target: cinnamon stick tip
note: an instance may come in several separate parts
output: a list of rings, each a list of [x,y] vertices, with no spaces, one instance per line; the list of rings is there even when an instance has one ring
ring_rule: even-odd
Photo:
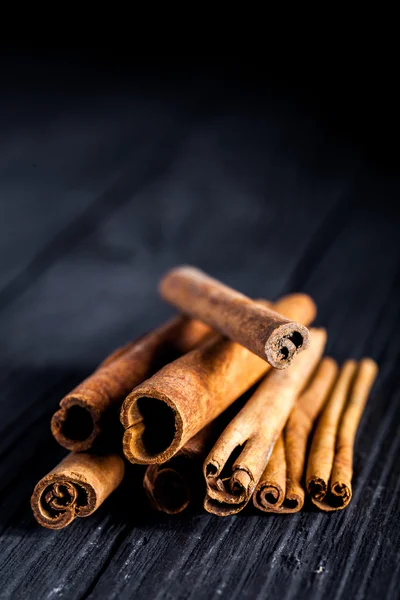
[[[247,495],[252,484],[254,480],[250,470],[240,467],[235,469],[230,480],[230,486],[232,493],[239,495]]]
[[[337,371],[339,367],[337,361],[332,357],[328,356],[324,356],[321,361],[321,366],[325,366],[325,367],[334,371]]]
[[[125,428],[123,439],[123,450],[126,457],[130,462],[140,464],[161,464],[170,459],[180,447],[183,430],[182,418],[173,401],[165,394],[144,384],[135,388],[125,400],[121,414],[121,420]]]
[[[321,498],[314,496],[312,499],[313,504],[325,512],[329,512],[341,510],[347,507],[351,500],[352,496],[352,492],[351,485],[343,482],[336,482],[330,485],[329,493],[325,496]]]
[[[280,512],[285,513],[294,513],[299,512],[302,508],[304,504],[304,494],[302,497],[297,494],[290,494],[292,495],[287,494],[284,500],[282,505],[280,507]]]
[[[335,498],[336,502],[337,502],[345,507],[350,501],[352,496],[352,492],[351,485],[347,485],[346,483],[337,481],[332,483],[331,488],[331,493]]]
[[[210,477],[214,478],[215,476],[219,475],[221,468],[219,464],[216,460],[210,459],[212,460],[208,460],[204,463],[203,470],[204,476],[206,479]]]
[[[307,490],[310,495],[312,499],[314,499],[318,501],[322,501],[325,497],[327,492],[327,486],[326,482],[322,479],[318,477],[311,477],[307,483]]]
[[[245,503],[233,504],[221,502],[211,497],[208,493],[204,500],[203,506],[206,511],[219,517],[228,516],[238,513],[242,510]]]
[[[79,398],[79,396],[69,396],[64,399],[61,407],[53,416],[51,420],[51,430],[54,437],[59,444],[70,451],[84,451],[90,448],[100,432],[100,428],[99,423],[100,419],[100,415],[95,407],[88,406],[86,402]]]
[[[60,529],[70,524],[77,517],[86,517],[93,513],[108,496],[118,487],[124,476],[125,467],[123,459],[118,454],[96,455],[88,453],[70,453],[48,474],[39,481],[34,490],[31,499],[31,505],[34,516],[39,524],[50,529]]]
[[[295,322],[290,322],[277,327],[265,344],[265,352],[267,360],[271,366],[277,369],[285,369],[292,363],[295,357],[300,351],[304,350],[309,346],[310,340],[310,335],[307,327]]]
[[[178,265],[168,270],[161,278],[158,284],[158,292],[162,298],[164,295],[168,294],[168,291],[174,288],[176,283],[175,278],[178,278],[178,286],[181,282],[179,281],[182,276],[193,276],[204,275],[201,270],[196,267],[189,265]]]
[[[364,369],[368,370],[372,377],[376,377],[377,374],[379,370],[379,367],[376,361],[370,357],[364,357],[360,360],[359,367],[360,369]]]
[[[342,367],[342,371],[347,370],[355,371],[357,368],[358,364],[356,360],[352,358],[348,358],[343,364]]]
[[[315,320],[317,313],[317,307],[315,301],[308,294],[302,293],[293,293],[282,297],[278,300],[279,308],[275,309],[281,314],[286,315],[290,306],[291,307],[296,306],[296,310],[303,316],[298,316],[296,320],[302,323],[310,323]]]
[[[263,484],[256,489],[253,497],[255,506],[260,509],[264,511],[273,511],[280,507],[284,501],[285,497],[285,493],[281,486],[277,483],[267,482],[263,482]]]
[[[31,507],[35,518],[40,525],[49,529],[61,529],[67,526],[78,516],[87,516],[95,511],[97,503],[96,490],[88,483],[72,479],[56,473],[51,473],[39,481],[36,485],[31,498]]]
[[[157,510],[170,514],[177,514],[185,510],[191,501],[192,497],[190,487],[185,479],[179,472],[172,468],[162,468],[150,478],[148,477],[147,470],[143,481],[143,485],[147,495],[153,507]],[[154,469],[152,465],[149,469]]]

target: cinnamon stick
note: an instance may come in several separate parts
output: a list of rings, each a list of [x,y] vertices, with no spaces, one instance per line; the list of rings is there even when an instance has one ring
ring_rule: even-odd
[[[250,499],[259,480],[264,471],[276,442],[282,431],[298,396],[320,359],[326,343],[326,331],[322,329],[312,329],[310,346],[307,352],[300,355],[290,369],[283,371],[274,370],[263,380],[251,398],[228,426],[220,437],[204,463],[204,472],[207,488],[207,492],[204,504],[206,510],[220,516],[235,514],[244,508]],[[240,453],[230,467],[230,461],[240,449]]]
[[[292,321],[273,310],[254,301],[193,267],[180,267],[170,270],[159,284],[161,296],[184,313],[202,320],[215,330],[242,345],[266,361],[274,368],[283,369],[289,366],[298,352],[307,347],[309,338],[307,328],[302,324]]]
[[[336,362],[327,356],[321,362],[310,384],[298,399],[291,413],[284,431],[281,448],[278,456],[276,446],[253,495],[253,503],[257,508],[266,512],[289,513],[298,512],[304,505],[305,493],[302,484],[302,480],[306,461],[307,443],[313,424],[329,394],[337,374],[338,368]],[[282,490],[279,495],[274,493],[274,489]]]
[[[185,510],[193,498],[194,493],[199,494],[204,484],[201,466],[212,442],[214,430],[214,423],[210,423],[199,432],[168,461],[162,464],[152,464],[147,467],[143,482],[144,488],[153,508],[168,514],[176,514]]]
[[[282,506],[285,499],[286,487],[286,461],[285,452],[284,435],[281,433],[273,449],[267,465],[253,494],[253,502],[256,508],[269,512],[273,512]]]
[[[145,473],[143,484],[149,500],[154,509],[170,514],[176,514],[185,510],[190,503],[196,503],[199,499],[203,500],[205,489],[205,484],[202,469],[203,462],[219,435],[239,411],[251,395],[251,390],[248,390],[241,398],[236,401],[218,417],[200,431],[192,438],[167,462],[160,464],[150,464]]]
[[[83,451],[91,448],[96,439],[110,426],[110,414],[120,407],[123,400],[131,390],[165,364],[198,345],[210,333],[210,329],[201,322],[181,316],[171,320],[140,338],[118,349],[105,359],[92,374],[61,400],[59,409],[52,418],[51,429],[55,438],[61,446],[73,451]]]
[[[366,358],[357,365],[355,361],[350,360],[345,363],[327,405],[322,414],[313,437],[307,468],[306,482],[308,491],[314,504],[322,510],[327,511],[339,510],[345,508],[350,502],[352,495],[352,485],[351,487],[354,442],[359,422],[371,389],[378,372],[378,367],[372,359]]]
[[[77,517],[86,517],[93,513],[118,486],[122,481],[124,474],[124,462],[120,456],[113,454],[100,456],[88,453],[69,453],[51,472],[38,482],[34,490],[31,500],[31,505],[35,519],[42,526],[51,529],[60,529],[66,527]]]
[[[125,429],[123,445],[125,455],[131,462],[145,464],[162,463],[168,460],[199,431],[219,415],[267,372],[269,365],[263,360],[242,346],[217,335],[196,349],[166,366],[131,392],[123,403],[121,411],[121,421]],[[284,315],[309,324],[315,316],[315,305],[310,297],[302,294],[295,294],[282,299],[275,304],[275,309]]]

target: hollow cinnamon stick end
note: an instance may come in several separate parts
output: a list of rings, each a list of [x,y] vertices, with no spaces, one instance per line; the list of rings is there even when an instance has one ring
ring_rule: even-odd
[[[88,483],[59,473],[53,472],[42,479],[36,486],[31,498],[31,505],[34,516],[38,523],[44,527],[51,529],[61,529],[67,526],[79,515],[86,516],[90,514],[95,510],[97,503],[96,490]]]
[[[298,323],[290,322],[282,325],[275,329],[273,333],[268,339],[265,346],[265,353],[268,363],[273,367],[277,369],[284,369],[290,366],[297,354],[308,347],[310,339],[308,328]]]
[[[285,497],[285,490],[276,482],[263,482],[262,485],[258,486],[253,496],[253,502],[255,507],[260,510],[266,512],[277,512],[284,501]]]
[[[233,473],[230,480],[230,484],[231,492],[238,495],[244,497],[249,498],[251,494],[250,490],[254,487],[253,482],[253,478],[250,472],[242,468],[236,468]]]
[[[125,400],[121,413],[121,421],[126,429],[123,438],[123,451],[127,459],[134,464],[161,464],[172,458],[182,445],[183,425],[182,419],[173,402],[166,394],[143,384],[134,389],[132,393]]]
[[[221,494],[230,496],[226,492],[226,490],[223,482],[219,476],[222,469],[217,460],[207,457],[207,458],[203,466],[203,472],[207,488],[207,493],[209,497],[215,500],[219,498]]]
[[[91,448],[95,440],[101,432],[100,422],[100,416],[94,407],[87,404],[83,399],[78,396],[68,396],[62,402],[61,407],[53,416],[51,420],[51,432],[58,443],[63,447],[74,452],[79,452],[87,450]]]
[[[287,514],[290,514],[298,512],[303,508],[304,504],[304,492],[299,494],[287,494],[285,499],[283,503],[280,507],[279,512]]]
[[[339,510],[344,508],[348,505],[351,500],[352,496],[352,489],[350,483],[341,482],[337,481],[332,483],[330,492],[331,492],[332,501],[331,502],[334,507]]]
[[[134,464],[141,464],[145,465],[162,464],[171,459],[180,447],[180,437],[177,432],[170,438],[167,447],[162,440],[155,435],[154,437],[150,429],[146,432],[146,428],[141,422],[126,429],[123,436],[123,452],[128,461]],[[162,448],[166,449],[160,450]]]
[[[143,484],[146,493],[154,509],[169,514],[177,514],[185,510],[191,501],[192,497],[190,488],[184,477],[177,471],[171,468],[160,469],[155,465],[150,465],[146,471]]]
[[[321,502],[325,498],[327,491],[327,485],[325,481],[321,478],[317,477],[310,477],[307,483],[307,490],[313,501]]]
[[[252,476],[246,469],[239,466],[234,470],[229,482],[221,478],[221,468],[217,460],[208,458],[204,465],[204,473],[206,481],[207,491],[204,503],[204,507],[206,511],[219,516],[225,516],[238,513],[244,508],[252,496],[254,489],[254,482]]]
[[[77,517],[86,517],[93,513],[98,507],[121,482],[124,475],[124,461],[117,455],[97,456],[83,453],[79,454],[71,453],[52,471],[37,483],[31,498],[31,505],[34,516],[38,523],[44,527],[51,529],[61,529],[67,526]]]
[[[326,512],[330,512],[334,511],[341,510],[347,507],[351,500],[352,496],[352,491],[350,483],[338,482],[334,482],[330,487],[329,493],[321,502],[313,498],[313,503],[321,510]]]
[[[326,482],[319,478],[312,478],[307,485],[307,489],[311,497],[313,504],[325,512],[340,510],[346,507],[350,502],[352,495],[351,485],[343,482],[334,482],[328,491]]]
[[[220,517],[233,515],[239,513],[243,508],[247,502],[243,502],[238,504],[233,504],[226,502],[219,502],[218,500],[214,499],[207,494],[205,498],[203,506],[206,511],[210,513]]]
[[[31,498],[31,506],[34,517],[39,524],[46,528],[55,530],[64,528],[72,522],[76,517],[76,513],[72,504],[77,494],[76,489],[66,480],[60,478],[57,482],[57,477],[50,474],[41,480],[36,486]],[[52,501],[57,495],[61,496],[63,493],[65,498],[69,498],[64,508],[57,512],[56,508],[52,509],[51,505]]]

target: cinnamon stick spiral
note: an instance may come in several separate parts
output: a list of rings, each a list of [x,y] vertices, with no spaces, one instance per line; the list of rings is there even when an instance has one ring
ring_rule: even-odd
[[[31,500],[31,505],[35,519],[44,527],[51,529],[60,529],[66,527],[77,517],[86,517],[93,513],[122,481],[124,474],[124,463],[121,457],[115,454],[100,456],[87,453],[71,453],[36,485]]]
[[[352,360],[348,360],[343,366],[329,400],[321,416],[313,438],[308,461],[306,478],[307,490],[314,504],[322,510],[327,511],[339,510],[345,508],[349,503],[352,497],[353,450],[358,425],[371,389],[378,372],[378,367],[372,359],[365,358],[358,364]]]
[[[282,436],[281,445],[276,445],[270,459],[253,495],[253,502],[256,508],[266,512],[287,513],[298,512],[304,506],[305,493],[302,482],[306,456],[308,439],[315,420],[329,394],[337,374],[338,368],[336,363],[332,358],[326,357],[320,363],[311,382],[298,399],[292,411]],[[283,492],[276,496],[271,491],[276,487]]]
[[[207,492],[204,504],[206,510],[220,516],[224,516],[237,513],[243,509],[249,501],[260,479],[297,398],[320,359],[326,343],[326,331],[322,329],[311,329],[311,343],[309,349],[299,357],[289,370],[282,371],[274,370],[264,379],[245,406],[231,422],[220,437],[204,463],[204,475],[207,487]],[[235,457],[231,467],[230,463],[238,450],[240,455]]]

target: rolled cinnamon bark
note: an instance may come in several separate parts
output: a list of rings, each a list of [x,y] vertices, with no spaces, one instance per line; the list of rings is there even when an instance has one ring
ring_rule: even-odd
[[[352,488],[351,484],[353,464],[353,451],[355,438],[359,422],[371,389],[378,372],[378,367],[372,359],[364,358],[357,367],[356,361],[349,360],[344,364],[331,396],[322,414],[313,438],[307,468],[306,482],[308,491],[314,504],[322,510],[327,511],[339,510],[345,508],[350,502],[352,495]]]
[[[268,512],[272,512],[276,510],[281,506],[285,499],[286,487],[286,464],[284,438],[282,433],[278,439],[275,445],[270,458],[262,476],[253,494],[253,502],[256,508]]]
[[[154,509],[170,514],[176,514],[185,510],[190,503],[195,503],[199,500],[203,501],[205,490],[205,483],[202,471],[202,466],[205,459],[216,440],[225,427],[239,411],[250,396],[252,390],[249,390],[217,418],[201,430],[192,438],[167,462],[161,464],[152,464],[147,467],[143,482],[146,493]]]
[[[204,494],[204,480],[202,476],[202,464],[214,437],[213,434],[215,430],[213,422],[200,431],[168,461],[160,465],[156,464],[149,465],[146,470],[143,482],[144,488],[153,508],[168,514],[176,514],[184,511],[192,500],[194,494]]]
[[[284,451],[277,454],[276,447],[253,495],[253,502],[257,508],[266,512],[289,513],[298,512],[303,507],[305,494],[302,484],[302,480],[305,466],[308,438],[314,422],[328,396],[337,375],[338,368],[336,362],[328,357],[322,360],[310,384],[297,400],[286,425],[283,435]],[[275,487],[283,489],[283,494],[276,498],[270,491]],[[285,482],[283,487],[281,481]]]
[[[110,428],[110,415],[113,410],[117,410],[128,393],[136,386],[168,362],[193,349],[210,334],[210,329],[202,322],[179,316],[114,352],[102,362],[93,374],[86,379],[60,401],[60,408],[53,416],[51,423],[52,433],[60,445],[72,451],[83,451],[91,448],[94,442],[106,428]],[[114,420],[118,424],[118,417]]]
[[[93,513],[103,502],[120,484],[124,475],[124,460],[119,456],[114,454],[99,456],[88,453],[70,453],[66,458],[36,485],[31,500],[31,505],[35,519],[41,525],[50,529],[60,529],[66,527],[77,517],[86,517]]]
[[[170,459],[192,437],[221,413],[264,375],[270,367],[267,363],[242,346],[217,335],[196,349],[164,367],[152,377],[134,389],[127,397],[122,406],[121,413],[121,421],[125,429],[123,444],[125,456],[133,463],[149,464],[162,463]],[[303,294],[295,294],[282,299],[275,304],[275,309],[283,314],[308,324],[314,319],[316,310],[314,303],[310,297]]]
[[[204,472],[207,488],[207,492],[204,504],[206,510],[220,516],[235,514],[244,508],[250,499],[259,480],[263,473],[278,438],[280,436],[298,395],[304,387],[320,359],[326,343],[326,331],[322,329],[312,329],[310,346],[307,352],[300,355],[290,369],[283,371],[274,370],[263,380],[251,398],[223,432],[204,463]],[[239,449],[240,455],[235,459],[232,466],[228,466]]]
[[[309,340],[308,330],[304,325],[285,318],[274,310],[260,304],[192,267],[179,267],[169,271],[161,281],[159,289],[162,297],[184,313],[202,320],[215,330],[245,347],[266,361],[274,368],[283,369],[289,366],[298,352],[306,348]]]

